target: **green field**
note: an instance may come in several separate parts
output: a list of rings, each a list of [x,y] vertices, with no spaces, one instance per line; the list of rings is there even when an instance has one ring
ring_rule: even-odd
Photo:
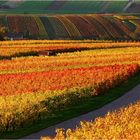
[[[110,13],[119,13],[123,12],[123,8],[127,5],[128,1],[103,1],[95,1],[91,0],[83,1],[77,0],[79,1],[69,1],[71,0],[65,1],[56,1],[58,2],[51,0],[53,1],[26,1],[18,5],[18,6],[14,8],[10,8],[10,4],[8,9],[1,9],[0,12],[3,13],[9,13],[32,14],[59,14],[64,13],[62,14],[73,13]],[[2,3],[3,5],[4,1],[0,3],[0,4]]]

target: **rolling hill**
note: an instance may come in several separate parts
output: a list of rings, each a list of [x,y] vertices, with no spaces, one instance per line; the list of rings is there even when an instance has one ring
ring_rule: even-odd
[[[6,0],[0,2],[0,13],[4,13],[25,14],[72,14],[91,13],[120,13],[125,12],[124,9],[128,4],[130,2],[127,0],[84,0],[86,1],[78,0],[52,0],[48,1],[42,0],[44,1],[38,0],[40,1],[35,1],[31,0],[31,1],[26,0],[10,1]],[[138,4],[140,3],[138,2],[137,2]],[[131,10],[130,11],[131,13]]]
[[[100,39],[119,40],[140,39],[140,26],[139,11],[140,1],[126,0],[88,0],[84,1],[78,0],[59,0],[41,1],[14,0],[16,1],[9,0],[0,1],[0,27],[5,27],[7,31],[5,36],[8,38],[20,39],[24,38],[31,39]],[[138,15],[136,16],[129,16],[128,12],[132,15]]]
[[[125,11],[129,13],[131,12],[132,13],[140,13],[140,2],[138,1],[135,2]]]
[[[110,14],[106,15],[102,14],[88,14],[82,15],[78,14],[80,15],[46,15],[48,16],[42,15],[43,16],[33,15],[28,16],[20,15],[21,16],[16,15],[0,16],[0,27],[5,27],[7,30],[6,37],[10,39],[10,38],[17,39],[27,38],[28,39],[98,39],[119,40],[140,39],[140,20],[139,16],[127,16]]]

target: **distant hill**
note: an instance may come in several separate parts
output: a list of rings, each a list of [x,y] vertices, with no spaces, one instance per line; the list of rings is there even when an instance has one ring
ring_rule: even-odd
[[[23,38],[34,39],[102,39],[119,40],[123,40],[136,39],[140,40],[140,20],[139,16],[140,8],[140,1],[129,0],[87,0],[83,1],[79,0],[59,0],[41,1],[19,0],[15,1],[9,0],[0,1],[0,14],[1,12],[0,20],[0,27],[5,28],[7,32],[6,35],[9,38],[19,39]],[[123,16],[124,14],[127,15],[126,13],[134,13],[130,15],[134,15],[135,12],[137,16]],[[98,12],[98,15],[93,14]],[[102,14],[106,13],[106,15]],[[20,16],[16,15],[19,14]]]
[[[79,14],[81,15],[52,15],[43,16],[45,15],[35,16],[36,15],[28,16],[11,16],[0,16],[0,27],[4,27],[7,31],[6,35],[5,36],[10,39],[12,38],[15,39],[20,39],[24,38],[29,39],[99,39],[104,40],[102,39],[115,40],[128,40],[132,39],[140,40],[140,20],[139,16],[128,16],[109,14],[111,15],[95,14],[87,14],[83,15]]]
[[[23,14],[71,14],[94,13],[116,13],[133,12],[137,13],[137,10],[133,10],[134,8],[138,6],[135,6],[140,4],[140,1],[135,2],[134,7],[133,4],[130,4],[128,8],[131,6],[133,7],[129,10],[125,9],[130,1],[134,1],[132,0],[84,0],[86,1],[80,0],[54,0],[44,1],[46,0],[40,1],[21,0],[15,1],[11,1],[5,0],[7,1],[0,1],[0,13],[4,13],[3,14],[7,13],[11,13],[18,14],[16,13]],[[137,7],[138,11],[139,13],[139,9]],[[131,10],[132,8],[132,12]]]
[[[140,13],[140,1],[135,1],[126,11],[126,12],[131,13]]]

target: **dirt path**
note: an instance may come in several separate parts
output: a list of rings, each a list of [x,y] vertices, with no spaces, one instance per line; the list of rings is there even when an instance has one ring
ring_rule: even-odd
[[[36,133],[34,133],[30,135],[26,136],[20,139],[38,139],[42,136],[46,136],[46,135],[50,136],[54,136],[55,134],[55,129],[58,128],[65,128],[63,129],[71,128],[71,129],[75,128],[78,124],[79,126],[79,122],[84,120],[89,121],[99,116],[104,116],[108,111],[112,111],[120,108],[124,106],[126,106],[139,100],[140,100],[140,85],[137,86],[130,91],[128,92],[127,93],[116,100],[106,105],[101,108],[96,110],[83,115],[77,117],[69,120],[47,128],[40,131]]]

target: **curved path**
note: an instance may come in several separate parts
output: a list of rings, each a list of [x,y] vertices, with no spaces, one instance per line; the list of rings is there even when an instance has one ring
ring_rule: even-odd
[[[108,111],[112,111],[120,108],[124,106],[126,106],[139,100],[140,100],[140,85],[137,86],[119,98],[112,102],[108,104],[107,104],[101,108],[88,113],[77,117],[63,122],[47,128],[40,131],[24,137],[20,139],[38,139],[42,136],[54,136],[55,134],[55,129],[58,128],[62,128],[66,129],[69,128],[73,129],[78,125],[79,125],[80,120],[81,121],[85,121],[83,120],[89,121],[95,119],[96,117],[103,116],[106,114],[107,114]]]

